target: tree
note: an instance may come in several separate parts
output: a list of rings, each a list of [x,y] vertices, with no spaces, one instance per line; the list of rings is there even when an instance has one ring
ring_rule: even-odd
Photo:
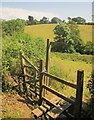
[[[72,18],[73,21],[77,23],[85,23],[86,21],[84,18],[80,17],[75,17],[77,18]]]
[[[56,35],[54,39],[55,40],[55,44],[52,48],[52,51],[65,52],[70,53],[75,52],[74,46],[72,45],[74,45],[74,41],[71,37],[71,32],[67,24],[66,23],[62,23],[62,24],[57,25],[54,30],[54,34]]]
[[[51,23],[56,23],[54,24],[60,23],[63,21],[57,17],[53,17],[51,20]]]
[[[32,25],[33,24],[33,20],[34,20],[33,16],[28,16],[29,22],[28,20],[28,25]]]
[[[18,19],[14,20],[2,21],[2,26],[3,36],[4,34],[7,35],[11,35],[11,37],[13,33],[16,32],[22,32],[24,29],[25,24],[26,26],[26,21],[22,19]]]
[[[74,41],[74,47],[77,53],[78,52],[83,53],[84,51],[84,44],[81,38],[80,37],[80,33],[77,23],[73,22],[75,21],[69,20],[68,23],[68,27],[70,28],[71,32],[71,37]]]
[[[68,20],[71,20],[73,18],[69,17],[68,16]]]
[[[40,21],[41,24],[48,24],[49,22],[48,18],[47,17],[43,17]]]
[[[90,54],[94,55],[94,43],[92,42],[88,42],[85,44],[84,53],[89,55]]]

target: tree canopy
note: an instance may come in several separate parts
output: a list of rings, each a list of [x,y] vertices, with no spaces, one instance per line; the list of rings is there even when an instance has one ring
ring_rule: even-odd
[[[61,19],[57,17],[53,17],[51,20],[51,23],[56,23],[54,24],[60,23],[63,21]]]
[[[70,53],[75,52],[81,52],[79,51],[83,50],[83,43],[80,37],[78,27],[75,22],[71,21],[70,20],[68,24],[66,23],[62,23],[56,26],[54,30],[55,38],[54,37],[55,43],[55,44],[52,48],[53,51],[64,52]]]
[[[86,21],[84,18],[80,17],[79,17],[72,18],[73,21],[77,23],[85,23]]]

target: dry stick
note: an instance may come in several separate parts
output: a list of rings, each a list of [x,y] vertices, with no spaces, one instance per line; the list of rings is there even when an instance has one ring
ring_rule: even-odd
[[[76,97],[74,109],[74,115],[76,120],[80,118],[82,105],[82,101],[83,89],[84,73],[84,71],[82,70],[78,70],[77,73],[77,84]]]
[[[49,72],[49,53],[50,47],[50,43],[49,39],[47,39],[47,43],[46,52],[46,70],[48,74]],[[46,77],[46,86],[50,85],[49,84],[49,78]],[[45,90],[45,91],[47,95],[47,90]]]

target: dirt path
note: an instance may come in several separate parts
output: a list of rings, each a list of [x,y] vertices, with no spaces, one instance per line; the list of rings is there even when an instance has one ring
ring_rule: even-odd
[[[3,94],[2,97],[2,116],[6,118],[31,118],[32,116],[31,117],[32,106],[30,106],[31,105],[26,103],[28,102],[23,98],[18,95],[14,94],[15,95],[11,94]],[[28,108],[28,104],[29,106]]]

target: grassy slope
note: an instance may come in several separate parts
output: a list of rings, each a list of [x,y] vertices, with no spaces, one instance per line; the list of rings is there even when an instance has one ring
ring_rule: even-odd
[[[63,79],[76,84],[77,76],[77,70],[81,69],[84,70],[84,98],[83,98],[86,102],[86,100],[89,96],[89,92],[87,88],[86,90],[87,86],[87,85],[89,78],[90,75],[92,70],[92,64],[89,62],[85,62],[81,60],[79,60],[79,57],[83,57],[82,58],[86,57],[90,59],[92,59],[92,56],[82,55],[83,56],[79,55],[79,56],[77,55],[75,60],[72,60],[70,57],[70,56],[74,58],[74,55],[73,54],[69,55],[66,54],[64,55],[60,53],[51,53],[50,58],[50,67],[51,65],[50,70],[51,70],[50,72],[54,74],[56,74],[56,76],[58,76],[62,78],[63,78]],[[75,91],[69,88],[70,87],[65,87],[63,90],[63,94],[65,94],[67,96],[71,96],[74,92]],[[61,92],[62,89],[57,89]],[[57,88],[59,86],[58,82],[57,84]],[[68,57],[65,57],[66,56]],[[56,86],[55,87],[56,89]],[[67,88],[69,89],[66,89]]]
[[[91,56],[88,56],[84,55],[86,56],[79,55],[79,59],[77,54],[76,56],[76,60],[71,59],[73,58],[74,58],[74,54],[73,57],[70,55],[66,54],[65,55],[60,53],[51,53],[50,60],[50,67],[51,65],[50,72],[53,73],[55,75],[65,79],[66,80],[73,81],[71,82],[76,83],[76,78],[77,70],[79,69],[83,69],[85,72],[84,89],[84,100],[86,100],[89,95],[88,89],[86,89],[87,87],[88,79],[90,78],[88,78],[92,70],[92,66],[91,62],[88,62],[88,60],[84,61],[84,57],[86,59],[90,58],[89,59],[89,61],[91,61],[90,59],[92,59]],[[53,30],[56,25],[57,24],[52,25],[54,24],[47,24],[45,25],[38,25],[28,26],[25,28],[25,32],[28,33],[35,38],[38,37],[40,37],[44,39],[45,41],[48,38],[50,38],[52,42],[53,38],[54,35]],[[92,35],[91,37],[92,30],[92,26],[88,25],[79,25],[80,33],[80,34],[82,38],[85,42],[88,41],[92,41]],[[70,94],[73,93],[75,92],[73,91],[68,89],[68,93],[66,87],[64,87],[63,92],[65,94],[68,96],[72,95]],[[55,83],[55,86],[56,89],[59,88],[58,90],[62,91],[62,86],[59,84],[57,84],[57,88]],[[54,87],[54,82],[53,85]],[[71,56],[71,58],[69,57]]]
[[[53,31],[56,25],[57,24],[41,24],[43,25],[39,25],[27,26],[25,28],[25,32],[30,34],[32,37],[37,38],[35,37],[40,37],[44,39],[45,40],[49,38],[52,42],[53,41],[54,33]]]
[[[88,41],[92,41],[92,29],[94,29],[94,25],[92,28],[92,25],[79,25],[80,35],[82,39],[86,42]]]
[[[47,38],[51,39],[52,42],[54,37],[54,32],[53,31],[56,25],[57,24],[41,24],[43,25],[38,25],[26,26],[25,28],[25,32],[28,33],[35,38],[38,37],[40,37],[44,39],[45,41]],[[90,25],[78,25],[79,27],[81,37],[85,42],[90,41],[92,41],[92,26]],[[94,30],[94,27],[93,28]]]

